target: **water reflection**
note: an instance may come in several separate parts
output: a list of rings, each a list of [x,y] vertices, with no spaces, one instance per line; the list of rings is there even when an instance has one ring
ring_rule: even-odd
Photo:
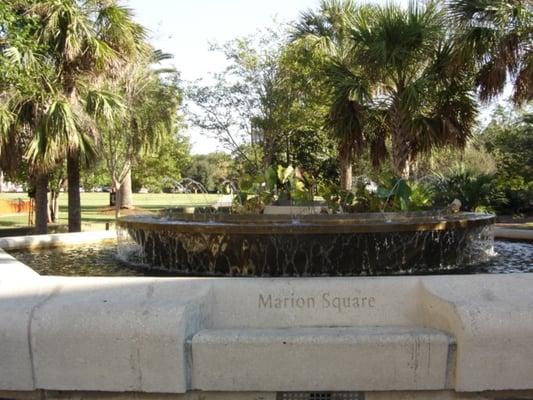
[[[56,249],[41,250],[30,252],[11,252],[18,260],[28,265],[42,275],[81,276],[137,276],[154,275],[154,272],[147,273],[120,263],[116,257],[116,247],[111,244],[81,247],[60,250]],[[489,260],[469,269],[469,273],[518,273],[533,272],[533,244],[528,243],[496,241],[494,245],[495,255]]]

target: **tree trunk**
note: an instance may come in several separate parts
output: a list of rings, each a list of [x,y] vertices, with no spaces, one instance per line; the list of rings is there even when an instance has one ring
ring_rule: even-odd
[[[121,186],[116,182],[115,182],[112,184],[116,194],[115,201],[115,217],[117,220],[120,216],[120,212],[121,208],[120,209],[121,195]]]
[[[392,166],[395,176],[405,179],[409,179],[410,169],[409,161],[412,149],[409,143],[409,131],[406,125],[404,116],[398,100],[395,100],[392,110],[391,121],[392,119]]]
[[[68,187],[68,222],[69,232],[81,232],[81,211],[80,188],[80,173],[79,154],[77,151],[73,151],[68,154],[67,161]]]
[[[53,208],[54,222],[59,222],[59,205],[58,198],[60,193],[58,191],[54,199]]]
[[[400,137],[402,135],[393,134],[392,139],[392,147],[393,158],[392,163],[393,171],[396,177],[399,177],[404,179],[408,179],[410,175],[409,148],[409,145],[406,140]]]
[[[341,156],[340,163],[341,172],[340,175],[340,185],[342,190],[348,191],[352,191],[352,163],[351,156],[352,155],[349,154]]]
[[[4,175],[3,171],[0,170],[0,193],[2,193],[4,184]]]
[[[48,174],[38,174],[35,181],[35,190],[36,188],[35,197],[35,234],[47,234],[48,214],[48,195],[47,191],[48,185]]]
[[[131,173],[131,167],[127,173],[122,183],[121,183],[119,192],[120,202],[119,204],[120,208],[133,208],[132,184]],[[117,200],[118,203],[118,197]]]
[[[50,217],[49,221],[53,223],[57,223],[58,221],[58,214],[59,210],[58,199],[60,192],[56,190],[51,190],[50,193],[49,208],[50,212]]]

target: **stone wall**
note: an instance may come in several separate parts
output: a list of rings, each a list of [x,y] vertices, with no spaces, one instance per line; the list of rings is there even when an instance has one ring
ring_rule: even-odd
[[[352,278],[235,279],[207,278],[96,278],[42,277],[0,250],[0,398],[95,399],[274,399],[279,392],[355,392],[367,399],[529,399],[533,388],[533,275],[495,275]]]

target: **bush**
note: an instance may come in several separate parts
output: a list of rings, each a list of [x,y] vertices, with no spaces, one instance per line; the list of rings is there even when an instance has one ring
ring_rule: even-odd
[[[505,202],[497,207],[496,208],[498,212],[506,214],[525,214],[533,212],[533,181],[525,182],[523,178],[516,175],[515,177],[506,179],[500,178],[497,183],[499,189],[505,198]]]
[[[459,199],[462,204],[462,209],[468,211],[491,211],[505,204],[505,195],[497,183],[497,179],[496,175],[490,174],[476,174],[460,166],[456,171],[448,175],[437,175],[437,178],[433,184],[435,196],[435,205],[439,207],[446,207],[455,199]]]

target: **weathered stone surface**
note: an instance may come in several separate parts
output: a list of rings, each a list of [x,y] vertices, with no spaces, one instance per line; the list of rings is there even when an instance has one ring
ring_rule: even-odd
[[[365,394],[365,400],[524,400],[533,399],[533,392],[518,391],[502,392],[463,393],[460,393],[452,391],[433,391],[429,392],[425,391],[415,392],[370,392]]]
[[[448,358],[455,353],[450,348],[452,340],[448,335],[434,330],[393,327],[360,327],[356,328],[314,328],[205,330],[195,335],[192,340],[193,358],[193,387],[201,390],[248,391],[252,390],[271,391],[343,391],[444,389],[449,386],[447,379]]]
[[[74,246],[79,244],[100,242],[104,240],[116,240],[116,231],[97,231],[72,233],[40,235],[17,236],[0,238],[0,248],[6,250],[25,249]]]
[[[130,400],[254,400],[277,400],[277,393],[273,392],[209,392],[193,391],[183,394],[157,394],[133,392],[122,393],[104,392],[68,392],[40,391],[26,392],[0,391],[0,399],[11,400]],[[533,391],[515,391],[468,393],[459,393],[452,391],[392,391],[388,392],[363,392],[364,400],[526,400],[533,399]]]
[[[3,280],[23,279],[34,278],[38,277],[40,275],[26,265],[20,262],[0,248],[0,285]]]
[[[33,350],[31,344],[31,340],[34,334],[33,323],[36,314],[45,302],[55,293],[57,286],[53,280],[42,278],[29,272],[17,261],[3,254],[1,260],[0,268],[1,272],[0,277],[0,389],[19,390],[35,390],[35,378],[33,366]],[[13,268],[13,276],[9,276],[9,271],[3,271]],[[32,279],[36,276],[40,279]]]
[[[239,380],[239,368],[253,378],[257,371],[265,370],[269,374],[264,382],[247,380],[248,390],[267,390],[262,385],[279,380],[286,390],[302,390],[304,383],[312,390],[339,390],[338,381],[357,391],[366,390],[348,377],[352,373],[384,390],[417,389],[452,388],[460,392],[483,392],[481,398],[511,399],[515,396],[492,397],[490,390],[532,390],[533,384],[533,274],[501,275],[353,278],[235,279],[70,278],[40,277],[0,251],[0,390],[17,391],[50,390],[149,393],[182,393],[198,387],[219,390]],[[400,331],[424,332],[423,328],[445,332],[458,343],[456,362],[448,355],[448,366],[442,366],[444,342],[431,340],[431,362],[427,345],[420,341],[417,373],[416,386],[401,386],[406,382],[414,383],[414,375],[409,368],[398,368],[396,378],[389,380],[396,363],[407,359],[410,339],[389,342],[365,332],[370,327],[384,337],[409,338]],[[197,357],[189,353],[189,340],[203,330],[235,334],[221,336],[217,343],[206,342]],[[283,339],[293,328],[300,332],[334,332],[337,327],[342,334],[296,334],[287,352]],[[221,379],[221,387],[215,387],[217,380],[208,380],[201,374],[192,381],[190,374],[205,369]],[[320,378],[304,380],[303,371],[320,371]],[[255,339],[254,332],[276,332],[263,340]],[[335,369],[339,365],[350,366],[339,373]],[[376,372],[367,376],[358,367]],[[287,364],[279,365],[285,357]]]
[[[528,274],[502,275],[428,277],[424,278],[420,301],[426,325],[452,333],[456,338],[458,346],[455,389],[459,391],[469,391],[519,389],[533,389],[533,276]]]
[[[71,392],[43,391],[25,392],[10,392],[0,391],[0,399],[13,400],[116,400],[276,400],[276,393],[254,392],[205,392],[193,391],[182,394],[159,394],[132,392],[123,393],[103,392],[81,392],[83,391]]]
[[[528,241],[533,242],[533,231],[528,229],[516,229],[499,227],[495,227],[494,234],[496,238],[505,239],[509,239],[523,241]]]
[[[353,326],[421,326],[418,295],[419,279],[410,277],[383,278],[360,277],[362,278],[340,278],[240,279],[210,280],[213,284],[213,303],[212,326],[218,328],[271,328]]]
[[[178,280],[161,280],[140,278],[126,279],[83,279],[61,279],[59,289],[33,314],[31,341],[36,388],[56,390],[123,391],[181,393],[187,390],[188,371],[185,344],[188,336],[203,328],[208,313],[205,299],[209,291],[208,285],[201,287],[192,283],[188,285],[180,285]]]
[[[268,215],[316,215],[320,214],[324,207],[323,205],[304,206],[292,206],[266,205],[263,211],[263,214]]]

